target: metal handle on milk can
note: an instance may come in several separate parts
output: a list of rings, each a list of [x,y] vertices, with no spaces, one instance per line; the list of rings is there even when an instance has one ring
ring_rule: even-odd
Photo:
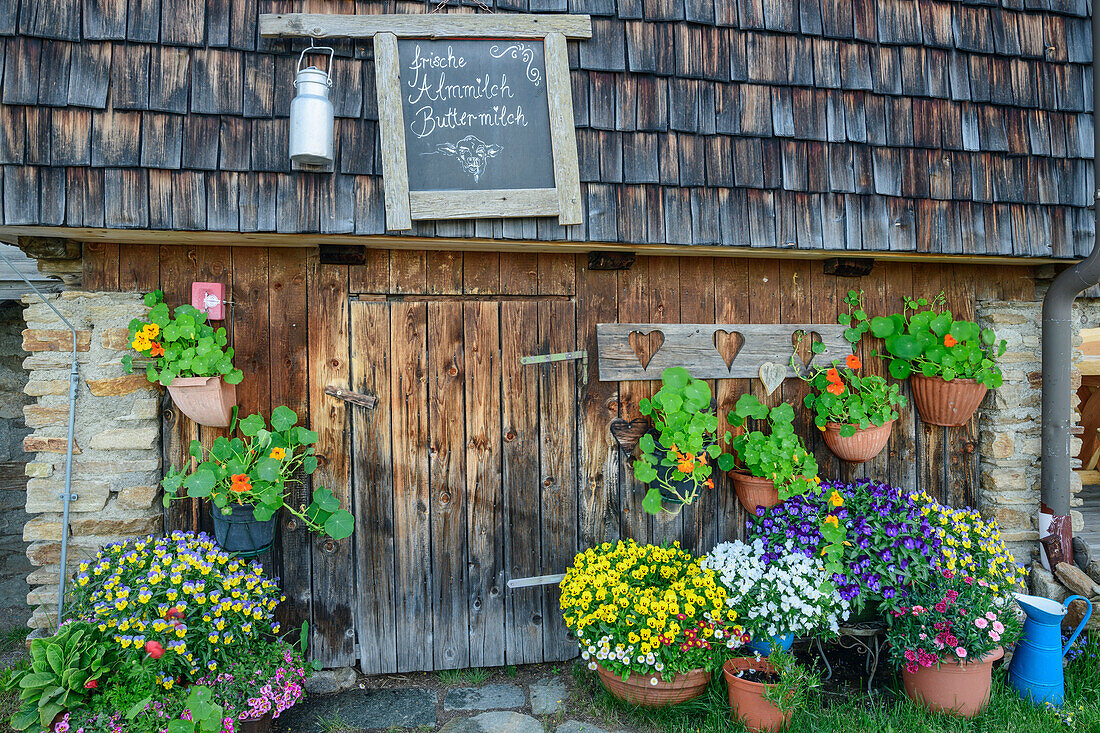
[[[301,71],[301,65],[305,55],[311,52],[316,52],[327,51],[329,58],[328,65],[324,72],[329,78],[329,84],[331,87],[331,76],[334,53],[333,47],[323,47],[315,46],[311,38],[311,45],[302,51],[299,58],[296,69],[296,73]]]
[[[1063,657],[1066,655],[1073,644],[1092,616],[1092,606],[1091,601],[1084,597],[1079,595],[1074,595],[1067,598],[1063,604],[1063,609],[1068,611],[1069,606],[1072,601],[1079,599],[1084,601],[1087,605],[1087,610],[1084,616],[1066,644],[1062,652]]]

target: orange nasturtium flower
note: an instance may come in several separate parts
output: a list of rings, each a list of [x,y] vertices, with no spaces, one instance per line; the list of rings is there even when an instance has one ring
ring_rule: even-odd
[[[270,457],[276,460],[282,460],[285,456],[285,449],[278,447],[274,447],[270,453]]]
[[[713,489],[714,487],[714,483],[713,479],[708,479],[704,482],[704,486],[709,489]]]
[[[246,474],[236,474],[231,477],[231,483],[230,490],[236,493],[243,493],[251,490],[250,477]]]
[[[843,393],[845,388],[843,384],[838,382],[834,382],[829,385],[826,389],[830,393],[838,396]]]
[[[829,501],[832,505],[836,507],[840,507],[844,505],[844,499],[842,495],[840,495],[838,491],[834,490],[830,496]]]
[[[944,346],[949,347],[953,347],[958,343],[956,339],[950,334],[946,334],[944,338]]]
[[[838,517],[835,515],[830,515],[825,518],[824,522],[831,525],[835,527],[838,526]]]
[[[862,364],[861,360],[856,354],[851,354],[846,357],[846,366],[850,369],[855,370],[861,368]]]
[[[151,347],[150,356],[155,357],[163,356],[165,352],[163,346],[158,343],[153,343]]]
[[[840,382],[840,376],[838,370],[834,367],[829,369],[826,373],[826,377],[828,381],[832,383],[836,383]]]
[[[677,465],[677,470],[686,475],[692,474],[694,470],[694,462],[690,460],[681,460]]]

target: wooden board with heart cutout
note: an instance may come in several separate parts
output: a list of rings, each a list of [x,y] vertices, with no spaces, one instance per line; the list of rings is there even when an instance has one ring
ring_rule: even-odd
[[[836,324],[711,324],[608,323],[596,325],[600,381],[636,380],[658,380],[664,369],[673,366],[685,367],[695,377],[703,379],[739,378],[762,379],[761,367],[766,364],[778,365],[767,370],[771,381],[778,379],[777,370],[785,369],[784,378],[797,376],[788,365],[800,332],[809,340],[820,341],[825,349],[810,360],[809,365],[826,366],[851,354],[851,345],[844,339],[844,326]]]

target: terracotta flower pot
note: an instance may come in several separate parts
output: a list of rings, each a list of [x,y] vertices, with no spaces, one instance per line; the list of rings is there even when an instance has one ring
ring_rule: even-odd
[[[219,376],[212,377],[198,377],[176,378],[168,386],[168,390],[175,404],[182,413],[200,425],[215,427],[228,427],[231,421],[232,409],[236,403],[236,386],[227,383]]]
[[[728,473],[732,479],[737,497],[744,508],[751,513],[755,513],[757,507],[771,508],[780,502],[779,493],[771,479],[757,477],[742,471],[732,471]]]
[[[954,379],[949,382],[939,377],[929,377],[913,373],[910,378],[914,404],[923,422],[939,426],[952,427],[963,425],[972,417],[988,390],[986,386],[971,379]]]
[[[704,692],[711,679],[711,673],[704,669],[697,669],[676,676],[672,681],[666,682],[659,676],[635,674],[630,674],[625,681],[618,675],[597,665],[597,672],[603,685],[615,697],[633,704],[649,707],[665,707],[696,698]]]
[[[774,674],[775,668],[765,659],[758,659],[746,657],[738,657],[726,661],[723,667],[723,672],[726,680],[729,703],[735,718],[751,731],[779,731],[789,724],[792,711],[784,712],[764,697],[765,690],[772,686],[736,677],[738,672],[752,670]]]
[[[870,460],[876,456],[882,451],[890,437],[895,420],[891,420],[881,426],[870,425],[866,430],[857,428],[854,435],[847,437],[841,435],[842,424],[833,422],[827,422],[823,433],[824,441],[835,455],[842,460],[853,463],[862,463]]]
[[[975,717],[983,711],[989,702],[991,686],[992,664],[1003,656],[1003,649],[998,647],[980,660],[963,662],[956,659],[944,659],[939,667],[919,667],[916,672],[902,671],[904,688],[908,697],[932,712],[950,713],[967,718]]]
[[[235,729],[238,733],[270,733],[271,729],[272,717],[271,713],[268,713],[259,719],[255,720],[238,720]]]

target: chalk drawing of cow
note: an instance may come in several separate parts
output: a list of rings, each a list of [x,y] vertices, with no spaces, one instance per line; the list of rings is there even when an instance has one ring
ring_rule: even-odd
[[[484,172],[489,158],[495,157],[502,149],[501,145],[487,143],[472,135],[468,135],[455,143],[446,143],[437,145],[437,152],[444,155],[452,156],[458,159],[463,171],[473,176],[475,183],[479,181],[480,175]]]

